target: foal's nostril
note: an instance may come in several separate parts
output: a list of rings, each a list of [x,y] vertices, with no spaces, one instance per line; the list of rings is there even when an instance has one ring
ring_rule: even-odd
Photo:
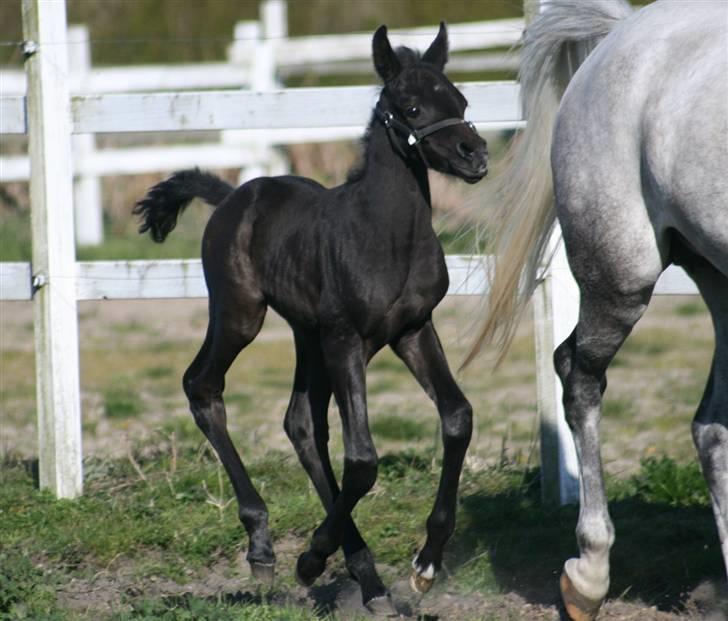
[[[461,157],[465,159],[472,159],[474,151],[470,146],[463,142],[462,142],[457,145],[456,150]]]

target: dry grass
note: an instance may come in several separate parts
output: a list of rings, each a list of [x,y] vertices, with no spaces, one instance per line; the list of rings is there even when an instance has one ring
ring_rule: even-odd
[[[85,453],[89,455],[119,455],[125,451],[125,442],[143,440],[158,428],[201,439],[191,420],[180,384],[181,375],[198,348],[206,326],[206,303],[201,300],[175,301],[88,302],[80,304],[81,374]],[[605,463],[609,472],[631,474],[644,456],[667,454],[682,462],[695,457],[688,427],[706,379],[712,352],[712,331],[708,314],[696,298],[657,298],[610,370],[603,425]],[[461,385],[474,406],[477,424],[470,457],[477,462],[493,465],[506,456],[517,463],[538,463],[535,373],[532,326],[529,322],[522,326],[506,362],[494,373],[487,359],[479,359],[460,376]],[[271,311],[259,338],[241,354],[228,374],[226,395],[231,431],[245,455],[254,458],[271,448],[291,451],[282,429],[282,418],[289,398],[293,369],[292,343],[288,326]],[[31,304],[15,302],[0,304],[0,409],[2,413],[2,452],[30,456],[36,453]],[[380,453],[406,446],[421,449],[434,448],[436,413],[434,407],[398,359],[389,351],[383,351],[373,360],[368,373],[369,408]],[[436,310],[435,319],[452,367],[460,364],[469,341],[480,301],[471,298],[450,297]],[[332,452],[340,457],[341,447],[337,413],[332,412]],[[405,430],[414,423],[421,426],[415,437],[407,438]]]

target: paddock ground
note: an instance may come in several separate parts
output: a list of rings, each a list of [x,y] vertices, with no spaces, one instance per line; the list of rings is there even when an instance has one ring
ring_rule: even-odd
[[[81,503],[56,503],[33,490],[32,461],[36,453],[32,316],[30,303],[0,303],[0,390],[2,473],[1,512],[8,518],[0,549],[9,583],[33,585],[39,576],[51,576],[52,594],[42,591],[63,618],[155,618],[308,619],[316,609],[346,620],[362,615],[354,584],[347,578],[338,554],[316,588],[303,590],[290,577],[295,560],[322,514],[310,485],[300,471],[281,425],[290,390],[293,360],[289,327],[271,312],[258,339],[242,353],[228,375],[226,395],[231,433],[270,505],[279,561],[279,581],[271,594],[257,590],[243,561],[245,548],[228,485],[190,418],[178,381],[205,333],[205,300],[83,302],[79,306],[84,449],[89,493]],[[408,561],[419,541],[436,482],[438,446],[435,410],[401,363],[389,352],[382,352],[371,364],[368,380],[371,426],[382,464],[379,483],[356,513],[401,610],[424,619],[558,619],[556,583],[560,562],[574,551],[575,508],[553,509],[540,507],[537,476],[538,454],[532,322],[526,320],[509,355],[497,370],[483,357],[458,376],[474,407],[477,425],[463,480],[458,530],[449,549],[443,581],[420,601],[410,594],[406,582]],[[705,306],[695,297],[656,298],[610,370],[603,425],[604,457],[618,538],[614,553],[613,586],[602,620],[628,620],[725,619],[725,612],[707,613],[722,596],[719,549],[706,492],[698,473],[688,426],[704,385],[712,353],[712,330]],[[480,300],[451,296],[436,311],[435,320],[453,368],[463,359]],[[336,413],[332,411],[331,451],[338,464],[343,450]],[[5,601],[14,618],[23,618],[11,588]],[[85,537],[76,533],[79,519],[98,520]],[[126,537],[109,535],[116,523],[125,524]],[[151,520],[161,533],[148,534]]]
[[[206,300],[83,302],[79,304],[84,455],[114,458],[125,454],[128,447],[149,440],[154,434],[175,432],[180,438],[199,437],[180,387],[180,377],[200,345],[207,321]],[[619,476],[633,474],[642,458],[666,454],[681,463],[695,459],[688,425],[703,391],[712,355],[712,329],[709,316],[699,297],[657,297],[610,369],[603,421],[603,454],[606,471]],[[474,408],[477,425],[468,460],[473,469],[506,461],[526,466],[538,464],[535,367],[532,324],[528,314],[508,358],[494,371],[491,358],[483,357],[458,375],[460,383]],[[270,449],[292,452],[281,426],[289,396],[293,372],[292,340],[287,324],[270,310],[263,329],[255,342],[241,353],[227,376],[226,400],[231,432],[246,459],[261,457]],[[433,450],[437,433],[435,409],[405,367],[390,351],[382,351],[371,363],[367,379],[370,417],[379,453],[406,448]],[[25,457],[36,455],[34,353],[31,303],[0,303],[2,434],[0,452]],[[459,366],[475,328],[480,299],[448,296],[436,311],[434,319],[453,369]],[[342,451],[337,415],[332,411],[332,453],[338,457]]]

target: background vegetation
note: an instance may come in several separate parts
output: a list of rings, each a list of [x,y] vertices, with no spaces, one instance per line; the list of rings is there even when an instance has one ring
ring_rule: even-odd
[[[188,0],[67,0],[68,22],[88,24],[93,43],[92,56],[95,64],[120,64],[186,62],[223,60],[236,21],[257,19],[259,2],[255,0],[208,0],[204,2]],[[289,35],[303,35],[360,31],[372,31],[383,22],[392,28],[435,24],[444,19],[452,23],[520,16],[524,12],[520,0],[288,0]],[[22,39],[20,0],[4,0],[0,5],[0,41],[18,41]],[[0,48],[0,64],[21,62],[20,51],[12,47]]]

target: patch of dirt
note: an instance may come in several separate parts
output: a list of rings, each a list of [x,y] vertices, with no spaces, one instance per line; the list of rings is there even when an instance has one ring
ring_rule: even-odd
[[[187,597],[208,598],[213,601],[239,604],[264,602],[326,612],[335,612],[342,620],[371,616],[362,604],[358,584],[350,578],[344,567],[339,554],[330,561],[330,567],[312,588],[301,587],[285,574],[293,571],[297,555],[304,549],[306,541],[290,536],[277,542],[278,572],[277,584],[270,590],[263,589],[254,581],[242,551],[234,560],[220,559],[198,572],[188,570],[180,582],[149,576],[142,581],[137,577],[138,563],[126,558],[116,559],[104,570],[87,579],[76,579],[58,588],[59,603],[70,610],[93,615],[129,609],[133,600],[140,597],[152,597],[182,603]],[[408,577],[397,576],[395,568],[378,565],[379,573],[389,585],[394,604],[402,619],[416,619],[420,621],[465,621],[494,618],[511,621],[558,621],[564,618],[555,584],[541,586],[542,593],[533,598],[537,603],[513,592],[488,594],[476,593],[463,594],[456,591],[457,585],[444,579],[425,596],[411,591]],[[621,599],[608,599],[601,609],[598,621],[728,621],[728,586],[705,582],[686,596],[685,610],[681,612],[660,611],[655,607]]]

